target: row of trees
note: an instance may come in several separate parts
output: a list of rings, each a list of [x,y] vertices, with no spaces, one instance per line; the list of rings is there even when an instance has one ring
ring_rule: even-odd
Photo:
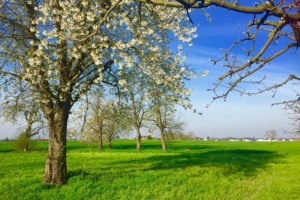
[[[149,101],[149,97],[145,98],[146,90],[135,90],[127,85],[127,89],[117,96],[110,95],[111,99],[105,99],[104,88],[99,88],[91,93],[79,108],[74,109],[71,126],[72,128],[68,129],[68,137],[71,139],[75,137],[88,142],[97,142],[99,146],[99,151],[103,151],[103,141],[108,140],[108,148],[112,148],[112,142],[113,138],[130,134],[136,131],[136,149],[140,151],[141,145],[141,129],[144,128],[148,129],[148,133],[153,133],[157,130],[163,130],[162,135],[162,147],[165,152],[166,148],[166,139],[186,139],[191,137],[184,134],[184,123],[176,119],[174,105],[169,102],[168,106],[164,105],[160,105],[162,118],[158,118],[156,108]],[[23,151],[28,151],[30,147],[30,138],[38,134],[45,134],[45,121],[37,104],[28,95],[28,91],[23,88],[19,88],[18,93],[10,94],[1,105],[1,111],[5,120],[14,124],[23,122],[25,126],[18,135],[16,139],[16,148]],[[137,82],[135,86],[142,84]],[[158,120],[162,120],[160,124]]]
[[[141,136],[142,129],[148,130],[148,133],[154,133],[158,132],[160,136],[162,144],[162,150],[166,152],[166,139],[176,139],[184,137],[183,131],[184,123],[179,120],[175,120],[175,105],[170,102],[162,104],[155,104],[151,102],[152,97],[146,96],[146,89],[133,91],[133,87],[138,87],[140,83],[137,81],[135,85],[126,86],[119,96],[110,95],[110,100],[104,97],[108,95],[103,95],[103,90],[97,90],[88,97],[89,100],[74,112],[74,121],[72,130],[83,130],[79,134],[81,139],[85,141],[98,141],[99,152],[103,150],[103,142],[105,138],[108,142],[108,147],[111,148],[112,144],[112,139],[124,135],[135,133],[136,135],[136,151],[141,149]],[[156,110],[158,106],[160,110]]]
[[[109,143],[108,147],[111,148],[112,146],[112,141],[114,137],[121,133],[125,133],[130,131],[130,127],[127,121],[128,119],[125,110],[121,108],[117,101],[112,100],[105,102],[101,94],[96,95],[92,97],[94,97],[92,101],[89,106],[90,108],[90,113],[88,114],[86,123],[82,133],[81,138],[86,141],[98,141],[99,149],[101,152],[103,149],[103,141],[105,137]]]

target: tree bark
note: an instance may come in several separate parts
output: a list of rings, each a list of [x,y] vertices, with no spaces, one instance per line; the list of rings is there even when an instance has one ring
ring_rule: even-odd
[[[25,152],[29,151],[30,147],[30,139],[32,135],[32,127],[33,123],[31,114],[29,118],[25,113],[26,122],[27,120],[27,125],[25,131],[21,134],[23,134],[23,139],[22,148],[23,152]]]
[[[162,150],[165,151],[166,151],[166,140],[164,132],[162,128],[160,128],[161,142],[162,146]]]
[[[138,150],[138,152],[141,148],[141,137],[140,128],[138,127],[136,127],[137,134],[136,139],[136,150]]]
[[[161,112],[161,108],[158,104],[156,107],[157,126],[158,125],[160,132],[161,139],[162,149],[164,151],[166,151],[166,140],[164,132],[164,125],[162,119]]]
[[[44,182],[47,183],[62,184],[66,183],[67,179],[67,169],[66,152],[66,148],[67,126],[68,118],[71,106],[67,105],[62,105],[55,109],[50,109],[47,115],[49,132],[49,136],[48,155],[45,168],[45,173]]]
[[[24,134],[24,140],[23,147],[23,151],[26,152],[29,150],[30,146],[31,129],[31,126],[28,126],[25,131]]]

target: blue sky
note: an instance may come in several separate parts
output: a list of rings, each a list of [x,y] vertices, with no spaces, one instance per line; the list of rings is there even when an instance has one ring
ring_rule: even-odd
[[[211,7],[207,10],[210,14],[212,18],[212,22],[207,22],[206,18],[198,11],[192,11],[192,17],[194,24],[198,26],[197,36],[192,47],[184,50],[187,57],[186,63],[191,67],[200,71],[208,69],[210,72],[208,76],[190,81],[188,85],[193,91],[191,98],[193,104],[197,110],[204,112],[202,116],[193,115],[192,112],[181,110],[179,115],[181,119],[187,122],[186,129],[194,132],[195,135],[202,137],[254,137],[263,137],[266,131],[270,129],[275,129],[278,133],[278,137],[294,137],[286,132],[293,130],[292,123],[287,111],[281,106],[271,106],[272,103],[290,99],[295,97],[296,86],[290,84],[277,90],[277,95],[273,98],[271,92],[253,96],[241,96],[237,93],[231,93],[226,102],[222,100],[215,101],[208,109],[206,105],[212,101],[213,94],[205,89],[212,88],[214,83],[224,70],[221,64],[213,65],[207,60],[210,58],[219,58],[222,54],[221,48],[227,48],[236,40],[242,37],[245,25],[253,16],[249,16],[231,11]],[[289,73],[300,74],[300,51],[293,50],[278,58],[268,65],[262,70],[253,75],[251,79],[259,79],[265,75],[269,78],[265,82],[270,84],[282,81],[286,79]],[[260,37],[257,41],[258,46],[264,41],[265,37]],[[285,44],[284,41],[279,41],[278,48]],[[246,86],[246,89],[255,89],[257,86]],[[235,51],[236,54],[242,54],[242,52]]]
[[[194,25],[198,27],[198,38],[194,39],[192,47],[185,48],[184,52],[187,57],[186,64],[198,71],[209,70],[210,72],[208,76],[195,79],[187,83],[189,87],[193,90],[191,100],[194,106],[198,111],[203,112],[203,116],[199,116],[189,111],[179,109],[178,115],[180,119],[186,121],[186,131],[193,131],[195,135],[202,137],[263,137],[266,131],[270,129],[275,129],[278,133],[278,137],[293,137],[285,132],[292,130],[292,122],[289,118],[287,111],[280,106],[276,106],[270,107],[272,103],[295,97],[296,86],[287,85],[279,90],[274,98],[272,98],[272,93],[266,93],[250,97],[248,96],[241,96],[236,93],[231,93],[226,102],[220,100],[216,101],[208,108],[205,106],[212,101],[213,94],[205,89],[212,88],[213,84],[225,69],[220,65],[213,65],[207,60],[210,58],[216,58],[222,55],[220,48],[227,48],[237,39],[241,37],[246,23],[251,20],[253,16],[236,13],[235,12],[212,7],[207,9],[212,18],[212,22],[208,22],[202,13],[198,10],[193,11],[191,15],[194,22]],[[267,73],[269,84],[285,79],[289,73],[300,74],[300,50],[297,51],[291,51],[275,60],[263,70],[252,76],[258,79]],[[0,138],[16,135],[17,130],[17,126],[9,124],[0,124]],[[259,38],[257,42],[262,43],[264,38]],[[282,43],[277,44],[280,47]],[[235,52],[239,54],[242,52]]]

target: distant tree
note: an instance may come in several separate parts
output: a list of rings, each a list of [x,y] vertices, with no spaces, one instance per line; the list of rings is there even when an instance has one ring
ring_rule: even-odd
[[[193,134],[191,133],[184,133],[178,132],[180,133],[172,132],[172,130],[168,130],[170,131],[167,131],[166,136],[168,140],[190,140],[194,138]]]
[[[125,107],[120,104],[116,101],[110,101],[109,103],[110,107],[109,112],[107,116],[107,119],[105,129],[105,134],[104,134],[107,139],[108,143],[108,148],[111,149],[112,147],[112,142],[114,138],[118,138],[116,137],[122,135],[129,133],[131,130],[131,123],[130,118],[127,107]]]
[[[15,81],[14,87],[11,87],[10,90],[5,91],[4,100],[0,106],[2,115],[7,122],[16,123],[24,121],[26,122],[25,128],[19,135],[17,138],[16,145],[17,148],[23,151],[28,151],[30,147],[30,138],[40,133],[44,129],[47,127],[44,124],[44,119],[42,113],[38,104],[32,97],[32,93],[29,88],[25,85]]]
[[[193,137],[191,133],[186,134],[184,133],[184,129],[185,123],[177,118],[175,117],[176,109],[174,108],[174,104],[172,105],[168,104],[170,105],[164,105],[158,106],[153,110],[154,120],[153,120],[160,133],[161,138],[162,142],[162,147],[165,152],[166,150],[166,140],[174,140],[179,139],[177,140],[192,139]]]
[[[176,105],[177,101],[177,100],[181,101],[183,96],[178,96],[176,97],[180,97],[174,101],[171,99],[173,98],[177,95],[179,95],[170,90],[166,91],[167,88],[161,88],[155,87],[151,92],[151,98],[150,96],[151,101],[152,115],[152,120],[159,131],[162,145],[162,151],[166,151],[167,148],[166,143],[166,132],[168,128],[175,128],[175,126],[179,126],[176,128],[180,128],[179,125],[174,122],[174,110],[175,112],[174,106]],[[187,103],[187,108],[190,108],[188,102]]]
[[[85,126],[83,130],[82,137],[85,141],[97,141],[98,145],[99,151],[102,151],[104,146],[104,140],[108,140],[108,147],[111,148],[112,146],[112,140],[118,136],[118,135],[128,133],[131,129],[131,125],[129,120],[130,116],[129,117],[128,107],[121,105],[119,101],[115,99],[110,99],[106,100],[103,93],[99,90],[94,90],[96,91],[92,92],[89,98],[87,115],[86,116],[86,122]]]
[[[173,53],[169,50],[166,47],[168,43],[164,43],[163,48],[164,56],[152,55],[150,58],[146,57],[150,60],[155,60],[152,65],[156,66],[157,74],[158,78],[153,81],[153,79],[149,79],[147,83],[148,87],[148,92],[149,106],[151,107],[152,113],[154,117],[155,124],[158,128],[160,132],[162,145],[162,150],[166,152],[166,140],[165,136],[166,126],[166,122],[165,118],[168,112],[173,111],[175,104],[183,107],[186,109],[191,109],[192,105],[189,98],[191,91],[185,86],[185,81],[197,76],[201,75],[205,75],[208,73],[204,72],[200,74],[196,74],[191,70],[184,65],[185,58],[181,57],[182,51],[182,47],[179,47],[176,57],[172,56]]]
[[[153,139],[151,133],[150,132],[148,133],[146,138],[149,140],[152,140]]]
[[[147,82],[147,78],[146,76],[142,74],[137,72],[135,68],[131,70],[127,70],[121,75],[125,78],[122,80],[126,81],[122,84],[122,88],[121,97],[126,103],[128,107],[128,113],[131,119],[130,121],[133,128],[135,129],[136,133],[136,150],[140,150],[141,148],[141,128],[145,126],[146,117],[147,115],[146,114],[149,110],[149,103],[147,97],[148,87]]]
[[[170,118],[167,124],[168,132],[169,132],[173,133],[174,139],[180,139],[179,135],[187,135],[189,134],[184,134],[184,129],[185,123],[182,121],[181,121],[174,116],[171,118]]]
[[[267,131],[266,132],[265,134],[266,138],[267,138],[271,140],[274,140],[276,138],[277,134],[276,130],[272,129]]]
[[[103,151],[103,140],[104,130],[106,125],[106,121],[108,120],[110,105],[111,104],[107,103],[103,97],[103,93],[98,92],[97,90],[96,93],[94,93],[90,99],[91,99],[88,105],[90,110],[87,114],[87,116],[85,128],[83,132],[83,136],[82,137],[86,140],[96,140],[98,143],[98,147],[99,151]]]
[[[169,140],[180,140],[193,139],[193,134],[191,133],[185,133],[184,129],[185,123],[186,122],[182,121],[175,117],[175,114],[171,114],[170,116],[166,118],[167,122],[166,124],[167,129],[166,134],[166,138]]]
[[[184,85],[184,81],[187,75],[183,73],[181,76],[177,76],[177,79],[171,84],[167,86],[161,86],[163,85],[157,86],[151,85],[149,92],[150,105],[151,107],[153,120],[155,125],[158,129],[160,133],[161,140],[162,146],[162,151],[166,151],[167,146],[166,145],[166,136],[165,134],[169,124],[173,120],[168,117],[174,117],[173,113],[175,109],[174,110],[175,105],[182,106],[187,109],[191,109],[192,106],[189,100],[189,96],[190,92]],[[198,112],[195,109],[194,112]]]
[[[136,129],[137,135],[137,150],[140,150],[141,136],[140,129],[145,125],[144,121],[150,120],[147,112],[155,110],[156,121],[155,125],[159,128],[161,134],[162,148],[165,152],[166,148],[166,145],[164,133],[165,129],[163,120],[160,120],[161,116],[161,111],[170,105],[177,105],[182,106],[187,109],[191,109],[192,107],[189,97],[191,91],[186,87],[185,82],[200,75],[206,75],[207,71],[197,74],[184,65],[185,58],[182,54],[182,46],[178,46],[178,51],[172,51],[167,48],[170,43],[170,39],[167,34],[162,34],[156,44],[160,46],[162,56],[158,54],[152,54],[142,47],[141,49],[135,49],[139,62],[134,64],[131,69],[124,70],[120,70],[120,78],[122,81],[120,84],[121,93],[126,97],[130,109],[132,125]],[[149,75],[152,73],[156,74],[156,78],[154,79]],[[137,67],[139,66],[145,66],[145,68]],[[151,67],[151,73],[149,70]]]

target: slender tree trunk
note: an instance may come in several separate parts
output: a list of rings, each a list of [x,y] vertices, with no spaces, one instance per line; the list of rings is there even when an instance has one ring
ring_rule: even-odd
[[[99,136],[98,140],[99,138],[98,144],[98,148],[100,152],[103,151],[103,134],[101,133],[100,132]]]
[[[158,127],[159,127],[161,139],[162,149],[164,151],[166,151],[166,140],[164,132],[164,125],[162,119],[161,113],[161,109],[159,105],[156,106],[157,123]]]
[[[136,150],[138,150],[138,152],[141,148],[141,138],[140,127],[136,127],[137,134],[136,139]]]
[[[162,146],[162,150],[165,151],[166,151],[166,138],[164,132],[162,128],[160,128],[161,142]]]
[[[66,150],[66,144],[67,128],[67,124],[69,113],[71,107],[67,105],[60,105],[60,107],[55,110],[53,109],[48,111],[47,115],[49,132],[48,158],[47,159],[45,169],[45,173],[44,182],[47,183],[64,184],[67,180],[67,173]]]

